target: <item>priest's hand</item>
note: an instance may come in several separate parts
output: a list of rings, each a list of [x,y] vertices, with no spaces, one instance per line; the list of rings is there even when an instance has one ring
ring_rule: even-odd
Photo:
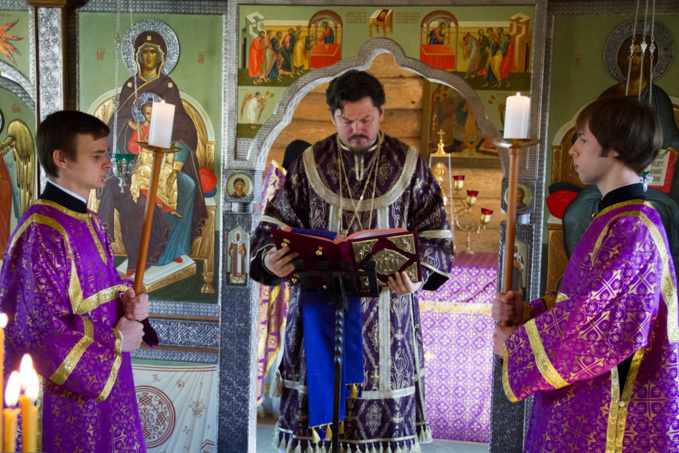
[[[140,346],[144,335],[143,326],[140,322],[136,321],[130,320],[124,316],[119,318],[115,326],[115,328],[119,330],[122,335],[123,339],[121,350],[127,352],[138,349]]]
[[[273,247],[265,254],[264,261],[264,265],[268,271],[279,277],[285,277],[294,271],[294,267],[290,262],[299,255],[297,252],[290,252],[289,246],[278,249]]]
[[[125,315],[129,320],[138,321],[142,321],[148,317],[150,303],[148,299],[148,295],[143,293],[136,297],[135,291],[131,288],[123,293],[122,299]]]
[[[503,347],[507,338],[519,327],[510,327],[496,326],[493,336],[493,343],[494,353],[502,357],[504,353]]]
[[[492,305],[492,318],[500,322],[504,322],[514,326],[519,326],[523,319],[523,309],[522,292],[509,291],[506,293],[497,293]]]
[[[412,283],[407,273],[405,271],[401,272],[397,272],[392,275],[388,277],[388,286],[390,290],[398,295],[405,295],[413,293],[421,288],[423,282],[416,283]]]

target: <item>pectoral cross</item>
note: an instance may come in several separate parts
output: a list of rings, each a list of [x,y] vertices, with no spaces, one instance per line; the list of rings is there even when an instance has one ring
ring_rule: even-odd
[[[373,385],[375,388],[379,388],[378,383],[379,379],[379,375],[377,372],[372,375],[371,380],[373,381]]]

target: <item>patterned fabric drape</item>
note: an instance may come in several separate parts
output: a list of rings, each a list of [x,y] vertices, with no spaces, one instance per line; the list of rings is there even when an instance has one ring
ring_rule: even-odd
[[[462,254],[455,258],[450,279],[435,292],[419,291],[425,366],[425,402],[433,438],[489,443],[492,381],[492,339],[494,323],[490,316],[492,301],[496,291],[498,255],[493,253],[477,253],[473,255]]]
[[[215,452],[217,412],[218,399],[217,394],[218,380],[217,365],[201,365],[188,367],[133,364],[133,371],[137,398],[147,452],[166,453],[188,451],[192,452],[209,453]]]

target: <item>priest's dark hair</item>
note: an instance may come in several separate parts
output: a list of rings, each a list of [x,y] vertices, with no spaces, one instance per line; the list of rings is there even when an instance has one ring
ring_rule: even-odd
[[[54,150],[60,150],[72,161],[77,161],[77,148],[76,139],[77,135],[90,135],[96,140],[107,137],[110,132],[109,127],[99,119],[89,114],[73,110],[56,111],[47,116],[38,127],[36,140],[38,159],[46,174],[53,177],[58,177],[58,170],[53,159]]]
[[[353,70],[349,70],[331,81],[326,92],[326,101],[329,107],[330,112],[333,117],[338,108],[343,115],[342,101],[355,102],[367,97],[370,97],[374,106],[381,109],[385,102],[385,93],[382,85],[377,78],[363,71]]]
[[[661,127],[660,122],[654,109],[634,97],[609,96],[600,98],[586,106],[579,114],[576,121],[576,129],[579,133],[587,126],[602,148],[602,156],[606,156],[611,149],[619,154],[615,158],[640,175],[658,155],[663,143]]]

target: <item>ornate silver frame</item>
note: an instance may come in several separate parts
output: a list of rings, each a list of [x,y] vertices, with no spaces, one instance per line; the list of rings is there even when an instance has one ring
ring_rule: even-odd
[[[458,76],[425,65],[418,60],[406,57],[399,45],[389,39],[375,38],[364,45],[356,57],[345,59],[330,67],[323,68],[304,75],[290,86],[282,96],[275,113],[263,126],[254,139],[236,139],[231,142],[235,144],[234,154],[228,157],[227,164],[229,168],[256,169],[255,181],[261,180],[268,151],[277,135],[291,120],[294,110],[302,98],[315,87],[352,68],[367,69],[378,54],[386,52],[391,54],[398,65],[433,81],[446,84],[466,96],[476,114],[479,126],[492,138],[500,138],[499,132],[488,120],[478,95]],[[539,95],[543,92],[545,43],[547,8],[547,0],[537,0],[529,3],[535,5],[531,91],[533,95],[531,101],[531,129],[542,143],[528,149],[521,157],[519,175],[522,181],[529,182],[533,192],[531,219],[532,225],[521,225],[519,231],[528,227],[532,233],[523,240],[528,244],[531,258],[529,296],[536,297],[539,290],[539,267],[542,249],[541,244],[543,211],[534,207],[544,205],[544,182],[545,154],[539,149],[545,149],[544,104],[540,102]],[[495,418],[495,424],[499,426],[506,424],[508,414],[518,428],[508,435],[491,427],[491,451],[510,451],[512,445],[520,449],[523,443],[524,409],[523,405],[508,413],[508,407],[493,407],[493,412],[498,415],[504,412],[505,417]],[[229,100],[229,111],[236,113],[236,102],[237,76],[234,68],[229,76],[234,83],[230,92],[223,97]],[[460,2],[458,6],[475,5],[518,5],[522,3],[507,0],[499,1]],[[503,180],[507,179],[508,153],[502,148],[500,155],[503,171]],[[237,39],[233,39],[227,58],[237,63]],[[237,5],[245,2],[229,3],[232,19],[237,21]],[[324,5],[341,6],[352,5],[356,2],[331,1]],[[235,138],[235,123],[229,126],[229,138]],[[255,412],[251,412],[248,427],[253,430]],[[391,2],[390,5],[405,6],[416,2]],[[433,2],[426,6],[451,6],[447,3]],[[299,5],[318,5],[318,2],[300,1]],[[269,1],[260,3],[269,5],[282,4],[286,2]],[[220,438],[219,447],[232,451],[224,442]],[[256,187],[255,200],[260,196],[261,187]],[[370,6],[386,4],[383,2],[368,2]],[[494,395],[504,391],[499,387],[495,386]],[[253,214],[253,227],[258,221],[258,216]],[[254,451],[250,442],[248,451]],[[220,428],[223,422],[220,411]],[[505,244],[501,238],[500,248]],[[225,212],[225,218],[230,214]]]
[[[161,339],[161,345],[155,349],[139,349],[131,355],[136,358],[205,363],[217,363],[219,347],[219,323],[220,311],[219,304],[181,303],[168,301],[152,300],[150,310],[151,320]],[[78,42],[79,12],[96,12],[115,13],[119,2],[121,6],[121,14],[129,18],[129,9],[128,2],[124,0],[93,0],[69,13],[68,20],[68,37],[71,59],[76,61],[69,61],[69,78],[72,82],[69,92],[69,96],[75,96],[77,108],[79,105],[79,95],[77,91],[79,46]],[[154,13],[216,15],[224,15],[226,3],[219,1],[160,1],[156,2],[137,2],[132,4],[133,14],[146,13]],[[52,104],[57,104],[56,98],[60,93],[51,93],[54,98]],[[55,36],[54,32],[46,36]]]

